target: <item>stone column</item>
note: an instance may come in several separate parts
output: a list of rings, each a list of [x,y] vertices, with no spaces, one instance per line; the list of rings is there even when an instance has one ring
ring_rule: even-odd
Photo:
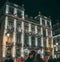
[[[24,22],[22,20],[21,29],[22,27],[21,39],[21,45],[22,43],[21,50],[21,56],[24,57]]]
[[[21,37],[21,45],[22,43],[21,50],[21,56],[24,57],[24,22],[22,20],[21,26],[22,30]],[[22,14],[22,19],[24,20],[24,10],[20,11],[22,12],[21,16]]]
[[[42,18],[40,16],[40,20],[41,30],[41,45],[42,49],[42,53],[43,55],[44,51],[43,46],[44,48],[43,39],[43,33],[42,22]],[[42,55],[42,59],[44,56]]]
[[[37,48],[38,44],[37,45],[38,41],[37,37],[35,37],[35,38],[35,45]],[[37,34],[37,26],[35,26],[35,34]]]
[[[48,48],[49,47],[48,36],[48,29],[46,29],[46,47]]]
[[[29,36],[29,45],[31,48],[31,36]],[[29,32],[31,32],[31,24],[29,22]]]
[[[3,45],[2,53],[2,57],[6,57],[6,46],[7,36],[6,36],[8,23],[8,16],[5,17],[5,21],[4,32],[3,37],[3,41],[2,45]],[[6,5],[6,12],[4,13],[8,14],[9,9],[9,5]]]
[[[12,57],[15,57],[16,55],[16,21],[18,20],[14,19],[14,28],[13,39],[13,44],[12,53]],[[13,16],[17,16],[17,8],[14,8],[14,13],[15,15]]]
[[[52,36],[51,41],[51,45],[52,51],[52,55],[54,58],[54,49],[53,44],[53,40],[52,29],[51,31],[51,38]]]
[[[48,38],[48,29],[46,27],[46,47],[48,48],[49,47]],[[45,26],[47,26],[47,20],[45,20]]]
[[[53,43],[53,39],[52,30],[51,31],[51,38],[52,36],[51,41],[51,45],[52,51],[52,55],[54,58],[54,50]],[[50,19],[50,28],[52,29],[52,24]]]

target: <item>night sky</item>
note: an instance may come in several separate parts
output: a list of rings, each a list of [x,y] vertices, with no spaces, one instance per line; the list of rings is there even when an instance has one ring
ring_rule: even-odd
[[[26,15],[27,13],[29,16],[33,16],[33,17],[39,14],[37,13],[40,11],[42,15],[44,15],[48,17],[51,16],[52,20],[53,25],[54,24],[58,22],[60,22],[60,1],[58,0],[9,0],[9,2],[15,3],[21,6],[23,3],[24,5]],[[4,3],[8,0],[0,0],[0,8]]]

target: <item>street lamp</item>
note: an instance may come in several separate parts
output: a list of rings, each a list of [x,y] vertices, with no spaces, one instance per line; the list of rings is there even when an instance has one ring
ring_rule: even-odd
[[[58,45],[58,43],[55,44]]]
[[[7,33],[7,37],[11,36],[9,35],[11,34]]]
[[[9,42],[10,43],[9,41],[10,37],[10,33],[8,31],[6,34],[7,42],[6,40],[7,46]]]
[[[58,51],[58,43],[56,43],[56,51]]]

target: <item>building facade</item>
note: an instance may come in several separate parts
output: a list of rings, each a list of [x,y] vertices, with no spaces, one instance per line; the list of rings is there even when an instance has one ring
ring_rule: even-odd
[[[54,55],[58,57],[60,57],[60,34],[58,35],[53,36],[53,40],[54,46]]]
[[[0,36],[1,40],[2,48],[2,53],[1,57],[5,58],[6,57],[8,56],[6,55],[12,55],[13,58],[17,56],[24,56],[25,52],[24,52],[27,48],[28,52],[32,50],[35,50],[38,49],[36,50],[40,49],[42,54],[42,59],[44,56],[44,50],[47,49],[51,49],[51,51],[52,53],[50,54],[54,55],[53,47],[53,43],[52,28],[51,19],[44,16],[42,16],[39,12],[38,16],[36,16],[33,20],[32,16],[31,18],[27,18],[24,13],[25,11],[22,5],[22,7],[21,7],[15,4],[10,4],[12,3],[7,2],[2,9],[4,10],[0,13],[2,13],[1,16],[2,14],[0,22],[1,24],[1,28],[0,26],[1,30],[1,38]]]
[[[57,22],[57,23],[53,25],[53,36],[58,35],[60,34],[60,22]]]
[[[53,37],[54,49],[54,55],[56,56],[60,56],[60,23],[59,22],[53,25]]]

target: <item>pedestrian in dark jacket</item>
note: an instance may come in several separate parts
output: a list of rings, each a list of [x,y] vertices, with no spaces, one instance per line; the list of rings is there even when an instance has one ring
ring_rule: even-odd
[[[40,54],[37,54],[36,58],[36,62],[43,62],[45,61],[41,58]]]
[[[55,60],[51,55],[50,58],[49,57],[48,62],[56,62],[53,60]]]
[[[33,53],[29,53],[29,57],[24,61],[26,62],[34,62],[33,55]]]
[[[12,56],[8,56],[7,59],[6,58],[4,62],[14,62],[14,60],[10,57]]]

